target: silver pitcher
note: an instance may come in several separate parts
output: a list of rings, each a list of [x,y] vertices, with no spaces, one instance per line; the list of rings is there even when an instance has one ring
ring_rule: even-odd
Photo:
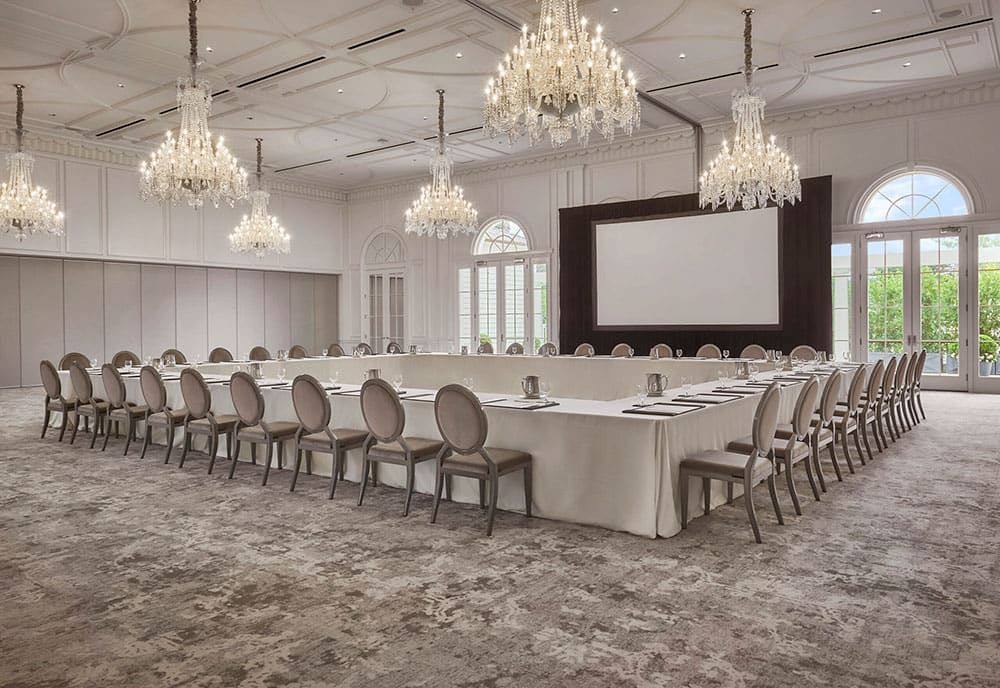
[[[366,380],[381,379],[381,370],[377,368],[366,370],[364,374],[364,379]]]
[[[249,373],[255,380],[259,380],[263,378],[263,366],[262,362],[258,362],[250,362],[248,366]]]
[[[535,399],[540,398],[540,390],[539,377],[535,375],[529,375],[523,378],[522,377],[521,385],[523,393],[526,398]]]
[[[669,377],[661,373],[647,373],[646,382],[647,394],[650,396],[662,396],[664,392],[668,387],[669,383]]]
[[[413,355],[417,354],[417,346],[413,344],[412,343],[409,347],[409,352],[412,356]]]
[[[735,379],[742,380],[750,379],[750,361],[738,361],[734,364],[736,365]]]

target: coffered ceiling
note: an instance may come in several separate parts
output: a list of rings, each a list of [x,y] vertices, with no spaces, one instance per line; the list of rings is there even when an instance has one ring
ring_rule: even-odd
[[[264,138],[266,168],[272,173],[343,189],[424,171],[436,128],[436,88],[446,88],[448,138],[459,166],[529,152],[528,144],[487,139],[479,128],[483,86],[517,36],[510,23],[535,25],[536,0],[202,0],[199,13],[202,72],[216,93],[211,124],[249,168],[257,135]],[[187,69],[187,0],[0,0],[0,83],[26,83],[26,126],[33,131],[55,130],[87,139],[153,149],[167,129],[176,127],[175,82]],[[772,112],[922,87],[998,72],[1000,57],[990,0],[757,0],[755,20],[755,62],[765,68],[758,75]],[[741,0],[581,0],[582,13],[605,26],[605,36],[620,47],[648,97],[643,103],[643,129],[683,126],[669,109],[700,123],[726,117],[742,58]],[[0,90],[0,113],[12,118],[14,89]],[[545,141],[534,152],[551,150]]]

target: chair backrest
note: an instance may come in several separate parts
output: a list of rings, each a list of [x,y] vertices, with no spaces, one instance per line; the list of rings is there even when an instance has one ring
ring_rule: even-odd
[[[550,342],[546,342],[539,347],[538,351],[538,355],[543,356],[554,356],[558,355],[558,347],[554,343]]]
[[[113,357],[111,363],[117,368],[121,368],[126,366],[131,363],[133,365],[138,365],[142,362],[135,353],[127,350],[123,350],[116,353]]]
[[[208,386],[200,372],[193,368],[185,368],[180,374],[180,386],[183,399],[190,418],[195,420],[204,418],[211,413],[212,397]]]
[[[620,343],[615,345],[611,351],[611,357],[616,358],[614,357],[630,358],[634,355],[634,351],[632,347],[626,343]]]
[[[576,347],[573,355],[576,357],[593,357],[595,354],[595,350],[592,344],[586,343],[582,343]]]
[[[158,413],[162,411],[166,408],[167,397],[165,387],[159,372],[156,368],[148,365],[142,368],[140,372],[140,385],[149,413]]]
[[[386,354],[402,354],[403,350],[400,344],[394,341],[390,341],[386,349]]]
[[[658,358],[673,358],[673,351],[671,347],[664,343],[658,343],[650,350],[650,355],[652,358],[654,350],[656,353]]]
[[[74,363],[78,363],[86,368],[90,365],[90,361],[84,354],[77,352],[66,353],[60,360],[59,367],[60,370],[69,371]]]
[[[895,379],[895,373],[897,364],[897,360],[895,357],[891,357],[886,365],[882,383],[882,391],[883,395],[887,395],[892,391]]]
[[[752,439],[755,451],[758,456],[764,456],[770,452],[774,438],[777,425],[780,405],[780,386],[776,383],[772,383],[766,390],[757,406],[753,420]]]
[[[259,388],[252,376],[240,370],[232,375],[230,381],[230,391],[233,404],[242,424],[249,427],[255,426],[259,424],[265,412],[264,400]]]
[[[47,396],[52,399],[57,399],[61,398],[61,381],[54,365],[48,360],[42,360],[40,363],[40,377]]]
[[[165,361],[168,356],[172,355],[176,364],[182,364],[187,363],[186,356],[179,350],[175,348],[167,348],[161,355],[161,361]]]
[[[720,348],[714,344],[709,343],[703,345],[696,351],[696,357],[715,358],[722,358],[722,353]]]
[[[867,367],[861,366],[855,369],[848,391],[848,397],[847,402],[849,411],[853,413],[858,410],[860,403],[862,394],[865,388]]]
[[[481,342],[477,350],[477,353],[482,354],[494,354],[494,349],[492,343],[488,342]]]
[[[507,355],[524,355],[524,348],[522,344],[518,342],[513,342],[507,347],[506,352]]]
[[[75,395],[79,402],[86,404],[92,402],[93,392],[93,386],[85,367],[78,363],[74,363],[70,368],[69,372]]]
[[[819,409],[820,418],[824,425],[828,425],[833,420],[843,382],[843,374],[840,370],[836,370],[829,377],[823,391],[820,402]]]
[[[288,352],[288,359],[303,359],[307,357],[308,353],[305,347],[301,345],[293,345]]]
[[[294,379],[292,386],[292,401],[298,419],[305,432],[310,434],[323,431],[329,426],[332,414],[330,401],[325,390],[315,377],[307,374],[301,374]]]
[[[328,356],[333,357],[342,357],[346,355],[346,353],[342,346],[338,343],[331,343],[328,347]]]
[[[789,355],[792,358],[797,358],[801,360],[813,361],[817,358],[817,353],[816,349],[808,345],[802,344],[804,345],[799,345],[793,348]]]
[[[112,408],[121,408],[125,406],[126,398],[126,389],[123,379],[116,366],[106,362],[102,367],[101,372],[102,379],[106,395],[106,399],[110,404]]]
[[[792,417],[793,433],[799,437],[804,437],[809,431],[812,417],[819,394],[819,381],[817,376],[813,375],[803,385],[798,395]]]
[[[867,401],[869,405],[875,402],[882,384],[885,370],[885,365],[883,360],[878,360],[874,366],[869,376],[867,387],[866,386]]]
[[[371,435],[381,442],[392,442],[397,440],[402,434],[405,424],[405,414],[398,395],[389,383],[381,379],[368,379],[363,384],[361,390],[361,408],[364,420]]]
[[[914,385],[916,378],[916,370],[920,360],[920,351],[911,355],[905,378],[905,386],[909,389]]]
[[[918,386],[921,381],[926,359],[927,352],[924,348],[918,355],[918,360],[917,365],[915,371],[915,381]]]
[[[250,350],[249,357],[251,361],[264,361],[271,360],[271,354],[264,346],[255,346]]]
[[[485,444],[488,432],[488,423],[486,415],[479,400],[473,392],[459,384],[449,384],[439,389],[435,399],[435,416],[440,435],[448,446],[456,453],[466,455],[480,451]]]
[[[216,363],[229,362],[233,361],[233,355],[229,350],[223,347],[216,347],[209,353],[209,363]]]
[[[757,344],[752,344],[747,346],[740,352],[740,358],[759,360],[767,358],[766,350],[761,346]]]
[[[900,359],[900,361],[897,367],[896,374],[895,385],[897,392],[901,391],[904,387],[909,364],[910,356],[905,352]]]
[[[375,354],[372,348],[367,342],[361,342],[355,349],[363,355],[369,356]]]

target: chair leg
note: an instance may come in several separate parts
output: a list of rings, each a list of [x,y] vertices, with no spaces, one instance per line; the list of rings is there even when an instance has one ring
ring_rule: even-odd
[[[312,462],[313,452],[310,450],[306,450],[306,471],[308,475],[312,475]]]
[[[265,468],[262,480],[262,486],[266,486],[271,466],[274,449],[274,443],[270,437],[266,437],[266,445]]]
[[[192,446],[192,435],[185,427],[182,442],[182,452],[179,463],[179,468],[183,468],[187,455]]]
[[[58,439],[59,442],[62,442],[67,428],[69,415],[68,411],[64,410],[62,413],[62,418],[60,426],[60,431]]]
[[[439,462],[437,467],[437,471],[435,483],[435,488],[432,515],[430,522],[435,523],[437,518],[438,510],[445,479],[445,475],[442,470]]]
[[[793,478],[793,473],[791,461],[786,458],[785,463],[785,474],[787,487],[791,497],[796,515],[802,516],[801,508]]]
[[[344,449],[338,448],[334,455],[334,464],[331,471],[331,484],[328,499],[333,499],[339,477],[343,475],[343,464],[346,458]]]
[[[709,515],[711,508],[711,479],[707,478],[702,478],[703,500],[704,515]]]
[[[481,509],[486,509],[486,486],[485,481],[480,480],[478,485],[479,489],[479,504]]]
[[[532,515],[532,500],[533,496],[532,477],[532,466],[529,462],[525,467],[523,471],[523,475],[525,502],[525,515],[530,518]]]
[[[91,434],[91,438],[90,449],[94,449],[97,437],[100,429],[100,416],[95,414],[94,421],[94,428]]]
[[[364,454],[361,481],[361,487],[358,499],[358,506],[362,505],[368,481],[368,476],[370,468],[370,461],[367,455],[367,452]]]
[[[126,422],[126,441],[123,453],[123,456],[127,456],[131,442],[135,439],[137,422],[130,414]]]
[[[164,464],[168,464],[170,456],[171,455],[175,436],[176,426],[171,423],[167,427],[167,443],[166,454]]]
[[[284,465],[284,441],[278,439],[277,444],[277,465],[279,470],[283,469]]]
[[[812,460],[812,455],[803,461],[812,492],[816,501],[821,501],[820,494],[816,480],[813,473]]]
[[[214,467],[220,439],[218,432],[214,432],[210,437],[209,444],[209,461],[208,474],[211,475]]]
[[[758,544],[762,543],[758,522],[752,498],[752,485],[748,476],[744,480],[744,503],[747,514],[754,536],[755,540]]]
[[[845,455],[845,459],[850,473],[854,474],[855,470],[852,458],[849,449],[849,438],[847,430],[846,418],[841,427],[841,447]]]
[[[768,477],[768,487],[772,503],[779,525],[785,525],[779,503],[775,486],[774,475]]]
[[[897,421],[896,412],[896,401],[894,396],[889,404],[889,417],[892,431],[894,431],[896,438],[901,438],[901,431]]]
[[[415,468],[413,457],[408,457],[406,468],[406,495],[403,512],[404,517],[408,515],[414,486]]]
[[[106,450],[110,436],[111,432],[105,432],[104,439],[101,450],[102,452],[106,451]],[[106,430],[110,430],[109,426]],[[110,426],[110,420],[109,423]]]
[[[148,422],[147,423],[143,440],[143,444],[140,456],[140,459],[143,459],[151,442],[152,436],[152,429]]]
[[[814,437],[812,443],[811,456],[810,458],[813,463],[813,466],[822,492],[827,492],[824,473],[820,462],[818,442]]]
[[[228,479],[232,479],[234,475],[238,460],[241,443],[237,436],[235,440],[230,466],[228,477]]]
[[[295,463],[293,473],[293,475],[290,486],[290,492],[294,491],[300,469],[302,458],[303,450],[300,449],[297,444],[294,449],[295,457]],[[334,467],[333,473],[336,474],[336,467]]]
[[[498,494],[498,477],[495,473],[490,476],[489,492],[490,490],[489,509],[487,519],[487,523],[486,534],[488,537],[492,535],[494,525]]]
[[[923,419],[926,419],[926,415],[923,408],[922,403],[922,399],[919,391],[916,395],[916,399],[918,407],[919,407],[920,413]]]
[[[251,445],[251,463],[256,466],[257,458],[257,446],[254,442]]]
[[[453,501],[452,496],[452,475],[445,475],[445,497],[447,501]]]
[[[871,434],[875,441],[877,452],[882,453],[883,451],[883,447],[881,443],[881,439],[879,435],[878,430],[877,416],[870,422]],[[868,426],[866,424],[866,436]]]
[[[51,419],[51,412],[48,406],[48,402],[46,402],[46,406],[44,411],[44,415],[42,429],[40,438],[44,439],[47,430]]]
[[[860,434],[860,425],[856,427],[853,433],[854,441],[855,446],[858,452],[862,465],[867,465],[867,461],[864,454],[861,443]]]
[[[733,495],[734,491],[733,483],[727,481],[726,483],[727,505],[734,505],[734,499]]]

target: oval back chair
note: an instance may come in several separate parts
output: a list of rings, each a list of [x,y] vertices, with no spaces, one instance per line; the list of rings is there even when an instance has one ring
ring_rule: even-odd
[[[161,355],[161,361],[165,362],[168,356],[173,356],[175,364],[180,365],[188,362],[186,356],[179,350],[175,348],[167,348]]]
[[[550,342],[545,342],[538,350],[538,355],[543,356],[558,356],[558,348],[554,343]]]
[[[127,350],[123,350],[116,353],[113,357],[111,363],[117,368],[140,365],[141,361],[135,353]]]
[[[671,347],[664,343],[658,343],[650,351],[650,357],[653,358],[655,353],[655,357],[660,359],[667,358],[673,358],[673,351]]]
[[[612,358],[630,358],[634,355],[634,351],[632,347],[626,343],[619,343],[613,347],[610,354]]]
[[[85,368],[90,367],[90,361],[84,354],[77,352],[72,352],[64,355],[60,360],[59,369],[65,371],[69,371],[75,363],[79,364]]]
[[[700,346],[695,355],[695,357],[721,359],[722,357],[722,351],[717,345],[710,343]]]
[[[799,345],[793,348],[789,355],[790,360],[797,358],[801,360],[812,361],[816,360],[817,356],[817,352],[816,349],[808,345],[802,344],[804,345]]]
[[[233,354],[227,349],[223,347],[216,347],[209,353],[209,363],[217,363],[230,362],[234,360]]]
[[[740,354],[740,358],[758,360],[762,360],[767,358],[766,350],[761,346],[757,344],[751,344],[743,348]]]
[[[518,342],[513,342],[506,348],[506,355],[524,355],[524,348],[522,344]]]
[[[305,347],[301,345],[293,345],[288,352],[288,359],[303,359],[307,357],[308,353]]]
[[[331,343],[328,347],[327,351],[327,355],[331,357],[342,357],[346,355],[346,353],[342,346],[338,343]]]
[[[577,346],[574,352],[574,357],[593,357],[595,354],[595,349],[592,344],[586,343],[582,343]]]
[[[272,359],[271,355],[267,348],[260,346],[254,346],[249,353],[249,359],[252,361],[267,361]]]
[[[492,343],[488,342],[481,342],[477,350],[477,354],[494,354],[494,349]]]

